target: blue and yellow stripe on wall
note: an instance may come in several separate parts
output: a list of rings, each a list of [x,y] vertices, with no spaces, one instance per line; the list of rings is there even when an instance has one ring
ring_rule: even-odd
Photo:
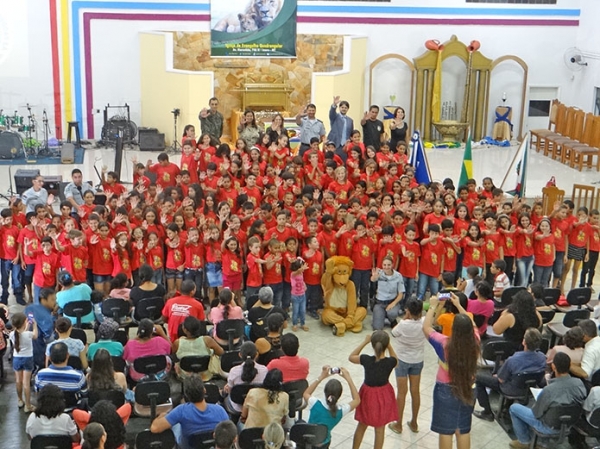
[[[51,27],[53,31],[52,48],[52,58],[54,82],[55,119],[58,127],[68,120],[78,120],[82,125],[85,134],[89,139],[94,136],[94,123],[91,109],[93,105],[93,83],[91,53],[91,20],[209,21],[210,2],[194,3],[159,1],[155,2],[135,1],[51,0]],[[518,7],[511,5],[504,7],[490,7],[484,4],[471,4],[461,7],[400,6],[391,4],[315,4],[300,0],[298,8],[298,23],[359,24],[456,25],[507,26],[549,26],[570,27],[579,26],[580,9],[559,8],[550,6]],[[56,7],[60,1],[60,12]]]

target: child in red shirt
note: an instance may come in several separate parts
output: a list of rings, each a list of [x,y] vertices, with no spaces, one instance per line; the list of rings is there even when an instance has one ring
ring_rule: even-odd
[[[417,289],[417,298],[423,301],[427,287],[429,288],[431,295],[436,295],[439,290],[439,279],[444,268],[444,262],[445,248],[443,242],[439,239],[440,233],[440,227],[436,224],[431,224],[428,230],[429,236],[421,241],[422,253],[421,262],[419,268],[419,277]]]
[[[219,227],[215,225],[210,225],[207,232],[204,237],[206,260],[206,274],[209,300],[212,302],[216,297],[215,288],[220,288],[223,286],[222,269],[221,233]]]
[[[381,233],[382,237],[378,244],[377,260],[376,267],[381,267],[385,257],[390,257],[392,260],[392,266],[394,270],[398,270],[401,250],[398,242],[394,241],[394,227],[390,225],[382,227]]]
[[[193,280],[196,286],[196,298],[201,300],[204,286],[203,277],[204,279],[204,261],[205,257],[204,250],[204,246],[200,244],[200,231],[195,227],[189,227],[187,233],[187,241],[185,242],[184,253],[185,267],[183,280]]]
[[[323,308],[323,294],[321,286],[321,278],[323,273],[324,261],[323,253],[319,250],[320,246],[317,237],[311,236],[306,239],[306,243],[308,248],[303,255],[304,260],[309,267],[304,273],[304,279],[306,286],[306,295],[307,313],[315,319],[319,319],[317,310]]]
[[[240,249],[240,245],[237,239],[234,237],[229,229],[224,232],[224,239],[222,245],[222,260],[223,282],[223,287],[230,289],[233,293],[237,305],[241,307],[242,305],[241,298],[242,276],[242,254]]]
[[[264,267],[263,276],[264,285],[270,287],[273,291],[273,306],[282,307],[283,292],[282,261],[282,255],[284,244],[280,241],[274,238],[271,238],[268,243],[268,251],[265,255],[265,259],[267,262]]]
[[[61,266],[72,275],[74,281],[82,283],[87,282],[88,252],[88,248],[83,245],[84,234],[80,231],[72,228],[65,237],[69,240],[63,245],[59,243],[59,239],[56,240],[56,249],[63,254],[61,261]]]
[[[411,224],[406,226],[404,233],[404,240],[400,243],[400,247],[402,256],[400,260],[400,264],[399,273],[403,276],[405,284],[405,297],[410,297],[416,290],[416,285],[418,277],[419,267],[419,263],[421,252],[420,245],[415,241],[416,235],[416,227]]]
[[[354,228],[351,258],[354,262],[354,266],[352,272],[351,279],[354,283],[361,307],[368,307],[368,299],[370,287],[370,283],[371,271],[375,261],[376,249],[377,247],[372,238],[368,233],[365,222],[361,220],[357,220],[354,224]]]
[[[18,304],[25,305],[23,297],[23,287],[21,281],[21,263],[19,255],[18,246],[19,229],[13,222],[13,214],[11,208],[6,208],[1,211],[0,230],[0,235],[2,247],[2,258],[1,262],[3,266],[1,283],[2,287],[2,303],[7,304],[9,293],[9,277],[12,283],[12,287]]]
[[[119,182],[118,176],[116,172],[112,171],[107,172],[107,167],[103,165],[102,172],[102,187],[104,192],[109,193],[117,197],[122,195],[127,192],[127,189],[121,184]]]
[[[454,228],[453,222],[449,219],[443,220],[441,225],[442,231],[442,237],[441,239],[444,244],[445,249],[444,266],[444,272],[456,273],[458,256],[462,251],[460,244],[461,238],[458,236],[453,234]]]
[[[32,286],[35,263],[36,262],[34,258],[28,256],[23,250],[25,238],[29,240],[32,252],[35,252],[40,246],[40,239],[36,230],[37,220],[35,212],[30,212],[26,214],[27,225],[22,228],[19,233],[18,240],[19,247],[18,251],[23,264],[24,262],[25,266],[23,273],[23,286],[27,289],[29,298],[33,298],[33,288]]]
[[[282,255],[283,273],[283,282],[282,309],[287,310],[292,305],[291,292],[292,288],[291,283],[291,263],[298,257],[298,240],[294,237],[289,237],[285,242],[285,250]]]
[[[183,272],[185,267],[184,254],[184,249],[185,241],[180,236],[179,228],[176,223],[172,223],[167,226],[166,232],[167,234],[167,240],[165,241],[167,249],[167,255],[165,267],[165,275],[167,283],[167,289],[168,293],[173,294],[180,289],[183,278]]]
[[[484,236],[485,244],[486,276],[486,279],[490,285],[494,285],[494,276],[491,272],[491,265],[495,260],[504,258],[502,243],[502,234],[497,231],[497,222],[496,215],[492,212],[487,212],[484,216],[485,228],[481,231]]]
[[[564,269],[561,285],[564,285],[564,280],[573,265],[571,285],[571,289],[575,288],[576,282],[579,276],[579,271],[584,260],[588,257],[590,238],[592,230],[588,223],[588,209],[585,207],[580,207],[577,212],[577,218],[573,221],[569,235],[568,242],[568,247],[567,262]]]
[[[164,252],[158,234],[155,232],[148,232],[148,243],[145,250],[147,264],[151,266],[154,272],[152,282],[162,285],[163,281],[164,257]]]
[[[58,254],[52,251],[53,246],[53,242],[52,238],[46,236],[41,239],[41,248],[33,252],[29,240],[25,238],[24,245],[24,252],[30,257],[36,260],[35,265],[33,278],[34,286],[34,303],[39,305],[39,294],[42,288],[54,288],[56,285],[57,274],[60,268],[60,258]]]
[[[128,234],[125,232],[119,232],[111,242],[111,247],[113,262],[113,266],[112,275],[113,277],[120,273],[126,274],[128,280],[132,280],[132,272],[131,265],[132,255],[130,247]]]
[[[261,242],[259,238],[254,236],[249,238],[248,241],[249,254],[247,256],[246,261],[248,272],[246,283],[246,298],[248,299],[252,296],[257,295],[259,290],[263,284],[263,265],[267,262],[260,257],[261,247]]]
[[[551,223],[549,219],[543,218],[538,222],[537,231],[534,236],[534,265],[533,269],[534,277],[534,282],[538,282],[545,288],[549,287],[549,282],[555,257],[555,238],[551,231]]]
[[[113,269],[113,261],[111,253],[111,241],[109,237],[110,230],[109,226],[105,221],[98,224],[98,235],[92,236],[89,243],[93,257],[93,263],[94,289],[105,292],[106,297],[110,291],[110,282]]]

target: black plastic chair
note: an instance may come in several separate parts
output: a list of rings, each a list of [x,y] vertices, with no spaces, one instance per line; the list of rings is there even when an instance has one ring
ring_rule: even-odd
[[[162,310],[165,303],[164,298],[160,297],[144,298],[138,302],[133,314],[134,319],[138,322],[146,318],[151,320],[157,324],[162,322]]]
[[[221,396],[219,386],[213,383],[204,383],[205,389],[205,398],[206,402],[213,404],[217,404],[221,402]]]
[[[38,435],[31,440],[30,449],[71,449],[73,441],[70,435]]]
[[[552,335],[550,345],[552,348],[557,342],[560,342],[568,330],[577,325],[581,320],[589,319],[590,315],[590,310],[586,308],[582,309],[576,309],[567,311],[564,316],[562,323],[550,323],[546,326]]]
[[[254,295],[252,295],[247,298],[246,297],[246,302],[245,306],[246,310],[250,310],[258,300],[258,295],[256,294]]]
[[[214,435],[214,431],[207,431],[205,432],[200,432],[192,435],[188,437],[188,447],[196,449],[211,449],[214,447],[215,443]]]
[[[592,293],[591,288],[587,287],[582,287],[578,288],[575,288],[569,291],[566,296],[566,300],[569,305],[568,307],[557,307],[558,310],[565,313],[572,310],[578,310],[584,308],[584,306],[590,302]]]
[[[583,415],[578,421],[573,427],[573,428],[577,433],[585,438],[586,437],[600,438],[600,408],[596,408],[592,413],[587,420]]]
[[[527,373],[520,373],[515,376],[515,380],[511,382],[511,389],[514,388],[518,389],[518,394],[509,394],[503,390],[503,384],[500,383],[499,391],[500,393],[498,410],[496,415],[496,419],[500,419],[506,411],[507,406],[515,402],[518,402],[526,405],[531,394],[530,388],[539,386],[544,378],[545,371],[539,371],[541,372]]]
[[[245,335],[245,321],[240,319],[236,320],[228,320],[230,319],[219,322],[216,326],[216,335],[219,339],[228,341],[228,350],[234,350],[236,346],[234,344],[234,340],[239,339],[237,346],[241,345],[243,336]]]
[[[88,344],[87,343],[87,336],[86,332],[82,329],[78,328],[72,328],[71,330],[70,337],[74,339],[77,339],[83,342],[84,345]]]
[[[200,323],[200,327],[198,332],[198,336],[205,336],[209,335],[207,328],[211,323],[207,321],[199,321]],[[184,337],[186,336],[183,330],[183,323],[181,323],[178,327],[177,334],[178,338]]]
[[[241,449],[262,449],[265,445],[262,436],[264,429],[263,427],[254,427],[252,428],[244,428],[240,433],[238,437],[238,444]]]
[[[296,423],[290,430],[290,439],[296,443],[296,449],[312,449],[313,447],[317,447],[323,443],[327,437],[327,427],[324,425],[318,424]]]
[[[289,397],[289,417],[293,419],[298,411],[299,417],[297,418],[302,419],[302,410],[306,405],[303,399],[303,395],[308,386],[308,381],[304,379],[295,381],[287,382],[283,384],[283,390],[288,393]]]
[[[562,444],[565,438],[569,433],[571,428],[579,419],[583,410],[581,405],[563,405],[561,406],[551,406],[544,415],[544,423],[549,427],[556,430],[556,433],[552,434],[544,434],[540,433],[534,428],[530,429],[533,431],[533,437],[530,444],[530,449],[534,449],[537,443],[538,437],[552,440],[556,440],[552,447]]]
[[[551,306],[549,307],[555,306],[561,295],[561,290],[558,288],[545,288],[544,291],[544,295],[543,300],[546,306]]]
[[[234,351],[227,351],[222,354],[220,360],[220,367],[222,372],[228,374],[233,367],[241,364],[242,362],[239,353],[239,349]]]
[[[513,343],[502,340],[489,340],[483,347],[482,358],[494,362],[493,370],[493,374],[497,373],[502,362],[515,353],[516,349]]]
[[[542,318],[542,325],[548,324],[549,323],[554,319],[556,312],[555,310],[540,310],[537,312],[539,312]]]
[[[136,449],[174,449],[176,446],[176,442],[175,437],[171,429],[167,429],[161,433],[151,433],[150,430],[145,430],[137,434],[135,441],[135,445]]]
[[[81,360],[79,357],[70,355],[67,361],[67,365],[74,369],[79,371],[83,371],[83,368]]]
[[[126,364],[125,360],[121,357],[115,356],[111,356],[111,357],[113,364],[113,368],[115,372],[118,372],[125,373],[126,368]]]
[[[137,406],[138,405],[146,407],[150,407],[150,417],[152,422],[156,416],[156,409],[158,405],[170,403],[170,387],[168,383],[163,381],[149,381],[147,382],[143,382],[138,384],[135,389],[135,401],[134,410],[139,416],[143,416],[143,414]]]
[[[117,409],[124,405],[125,401],[125,396],[123,392],[118,390],[110,389],[112,390],[88,390],[88,408],[91,409],[98,401],[103,400],[107,400],[115,405]]]
[[[83,300],[81,301],[75,301],[67,303],[63,308],[63,314],[72,317],[76,317],[75,328],[81,328],[82,322],[81,324],[82,317],[87,315],[92,312],[93,308],[92,302]]]
[[[135,371],[141,374],[152,376],[157,374],[165,370],[167,366],[167,361],[166,356],[162,355],[155,356],[150,356],[140,357],[134,360],[133,366]]]
[[[128,334],[127,330],[123,329],[118,329],[115,333],[112,340],[117,341],[123,345],[124,348],[127,343],[129,338],[128,339]]]
[[[206,355],[207,356],[186,356],[180,359],[179,365],[182,370],[186,372],[193,373],[201,373],[208,370],[210,362],[210,356]]]
[[[260,387],[260,385],[246,384],[239,384],[232,387],[229,393],[229,400],[233,403],[237,405],[241,409],[245,401],[247,395],[250,390],[254,388]],[[228,408],[228,412],[232,420],[236,421],[242,413]]]
[[[509,287],[505,289],[502,292],[500,304],[495,308],[499,309],[504,309],[508,307],[512,302],[514,296],[520,291],[525,290],[525,287]]]
[[[128,321],[128,315],[129,317],[131,307],[129,301],[122,298],[108,298],[104,300],[103,299],[101,308],[102,314],[106,317],[112,317],[115,321],[121,325],[126,325],[130,323],[130,318]]]
[[[63,396],[65,400],[65,411],[70,411],[79,405],[80,396],[79,392],[69,391],[64,391],[63,389]]]

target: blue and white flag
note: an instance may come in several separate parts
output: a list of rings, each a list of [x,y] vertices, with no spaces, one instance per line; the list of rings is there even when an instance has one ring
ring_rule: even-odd
[[[521,198],[525,197],[525,192],[527,173],[527,166],[529,150],[529,135],[526,135],[520,145],[499,188],[504,190],[505,193]]]
[[[415,168],[415,177],[418,183],[424,183],[429,184],[431,181],[431,176],[429,167],[422,140],[419,131],[415,131],[412,136],[412,149],[409,160],[409,164]]]

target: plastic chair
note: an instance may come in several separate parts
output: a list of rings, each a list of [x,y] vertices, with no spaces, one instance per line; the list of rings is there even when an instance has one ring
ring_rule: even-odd
[[[115,372],[118,372],[125,373],[126,368],[126,364],[125,360],[121,357],[115,356],[111,356],[111,357],[113,364],[113,368]]]
[[[579,436],[587,437],[600,438],[600,409],[596,408],[592,413],[588,419],[581,417],[573,427],[572,429],[576,431]]]
[[[107,400],[114,404],[117,409],[124,405],[125,401],[125,397],[123,392],[118,390],[110,389],[112,390],[88,390],[88,408],[91,409],[98,401],[103,400]]]
[[[72,317],[75,316],[76,320],[75,328],[81,328],[81,321],[82,317],[87,315],[92,312],[93,307],[91,301],[81,300],[83,301],[75,301],[67,303],[63,309],[64,314]]]
[[[294,418],[297,411],[299,415],[299,419],[302,419],[302,410],[306,405],[303,400],[303,395],[308,386],[308,381],[304,379],[295,381],[287,382],[283,384],[283,390],[288,393],[289,397],[289,417]]]
[[[548,324],[549,323],[554,319],[556,312],[555,310],[540,310],[537,312],[539,312],[542,318],[542,325]]]
[[[582,287],[578,288],[574,288],[567,293],[566,300],[570,307],[557,307],[558,310],[565,313],[569,311],[578,309],[582,309],[584,305],[588,304],[591,299],[591,288],[587,287]]]
[[[71,330],[70,337],[74,339],[77,339],[83,342],[84,345],[88,344],[87,343],[87,336],[86,332],[82,329],[76,328],[72,328]]]
[[[184,371],[194,373],[200,373],[208,370],[209,365],[210,361],[210,356],[206,355],[207,356],[186,356],[180,359],[180,368]]]
[[[135,391],[135,399],[134,410],[137,416],[148,416],[147,406],[150,408],[149,416],[152,422],[155,418],[158,405],[167,405],[167,408],[172,408],[172,405],[170,395],[170,387],[168,383],[163,381],[149,381],[137,384]]]
[[[112,340],[117,341],[121,343],[124,348],[128,341],[128,332],[124,329],[118,329],[115,333]]]
[[[525,288],[523,287],[511,287],[504,289],[501,296],[501,300],[500,305],[496,308],[500,309],[504,309],[508,307],[512,302],[514,296],[520,291],[525,290]]]
[[[577,325],[581,320],[589,319],[590,315],[590,310],[586,308],[587,309],[577,309],[571,310],[565,313],[562,323],[550,323],[546,326],[552,335],[550,345],[552,348],[556,343],[558,338],[560,342],[569,329]]]
[[[244,428],[240,433],[238,437],[238,444],[241,449],[259,449],[264,448],[264,440],[262,439],[262,435],[264,431],[264,427],[255,427],[253,428]]]
[[[246,384],[238,384],[231,388],[229,395],[229,400],[241,408],[245,401],[247,395],[250,390],[254,388],[260,387],[260,385]],[[236,421],[242,413],[234,410],[228,409],[228,412],[232,420]]]
[[[102,314],[106,317],[112,317],[115,321],[121,325],[126,325],[131,322],[128,317],[130,313],[130,309],[131,307],[129,301],[122,298],[108,298],[104,300],[103,299],[101,308]]]
[[[161,372],[165,370],[167,366],[166,356],[162,355],[155,356],[150,356],[140,357],[134,360],[133,366],[135,371],[141,374],[148,375],[156,375]]]
[[[221,399],[221,394],[218,385],[211,383],[204,383],[205,391],[205,399],[207,403],[216,404],[220,403],[222,398]]]
[[[80,358],[76,356],[69,356],[67,361],[67,365],[74,369],[79,371],[83,371],[83,368],[82,363]]]
[[[207,431],[205,432],[200,432],[192,435],[188,437],[188,447],[196,449],[212,449],[215,444],[214,431]]]
[[[556,443],[549,447],[555,447],[563,443],[564,439],[569,433],[570,429],[579,419],[583,410],[581,405],[564,405],[560,406],[551,406],[545,414],[544,419],[545,424],[549,427],[556,430],[556,433],[552,434],[544,434],[540,433],[534,428],[530,429],[533,431],[533,437],[530,444],[530,449],[534,449],[537,443],[538,437],[554,440],[556,440]]]
[[[520,394],[509,394],[503,391],[503,384],[500,383],[499,393],[500,393],[498,410],[496,415],[496,419],[500,419],[505,411],[505,406],[507,403],[511,404],[514,402],[518,402],[522,404],[527,404],[530,396],[530,388],[539,386],[544,377],[545,371],[539,371],[541,372],[527,373],[520,373],[516,375],[514,383],[511,380],[511,388],[517,388]]]
[[[242,360],[240,359],[239,350],[233,351],[227,351],[222,354],[220,360],[220,366],[222,372],[228,374],[233,367],[241,364]]]
[[[544,295],[543,299],[546,306],[554,306],[560,298],[561,292],[559,288],[545,288],[544,291]]]
[[[250,310],[258,300],[258,295],[256,294],[254,295],[252,295],[247,298],[246,299],[246,306],[245,304],[246,310]]]
[[[137,434],[135,441],[135,445],[136,449],[174,449],[176,446],[176,442],[175,437],[171,429],[167,429],[161,433],[151,433],[150,430],[145,430]]]
[[[135,308],[133,315],[134,320],[138,322],[145,318],[152,320],[156,324],[162,322],[162,310],[165,303],[164,298],[160,297],[153,297],[151,298],[147,298],[140,300]]]
[[[228,350],[235,350],[234,340],[239,339],[237,346],[241,346],[241,340],[245,334],[245,321],[240,319],[236,320],[224,320],[220,322],[216,325],[216,334],[219,339],[228,341]]]
[[[30,449],[71,449],[73,442],[71,436],[67,435],[38,435],[31,440]]]
[[[323,443],[327,437],[327,427],[324,425],[318,424],[297,423],[290,429],[290,439],[296,443],[296,449],[311,449],[318,446]]]
[[[515,346],[510,342],[503,340],[489,340],[483,347],[482,358],[494,362],[493,370],[493,374],[497,373],[500,367],[501,363],[509,357],[514,354],[515,350]]]

